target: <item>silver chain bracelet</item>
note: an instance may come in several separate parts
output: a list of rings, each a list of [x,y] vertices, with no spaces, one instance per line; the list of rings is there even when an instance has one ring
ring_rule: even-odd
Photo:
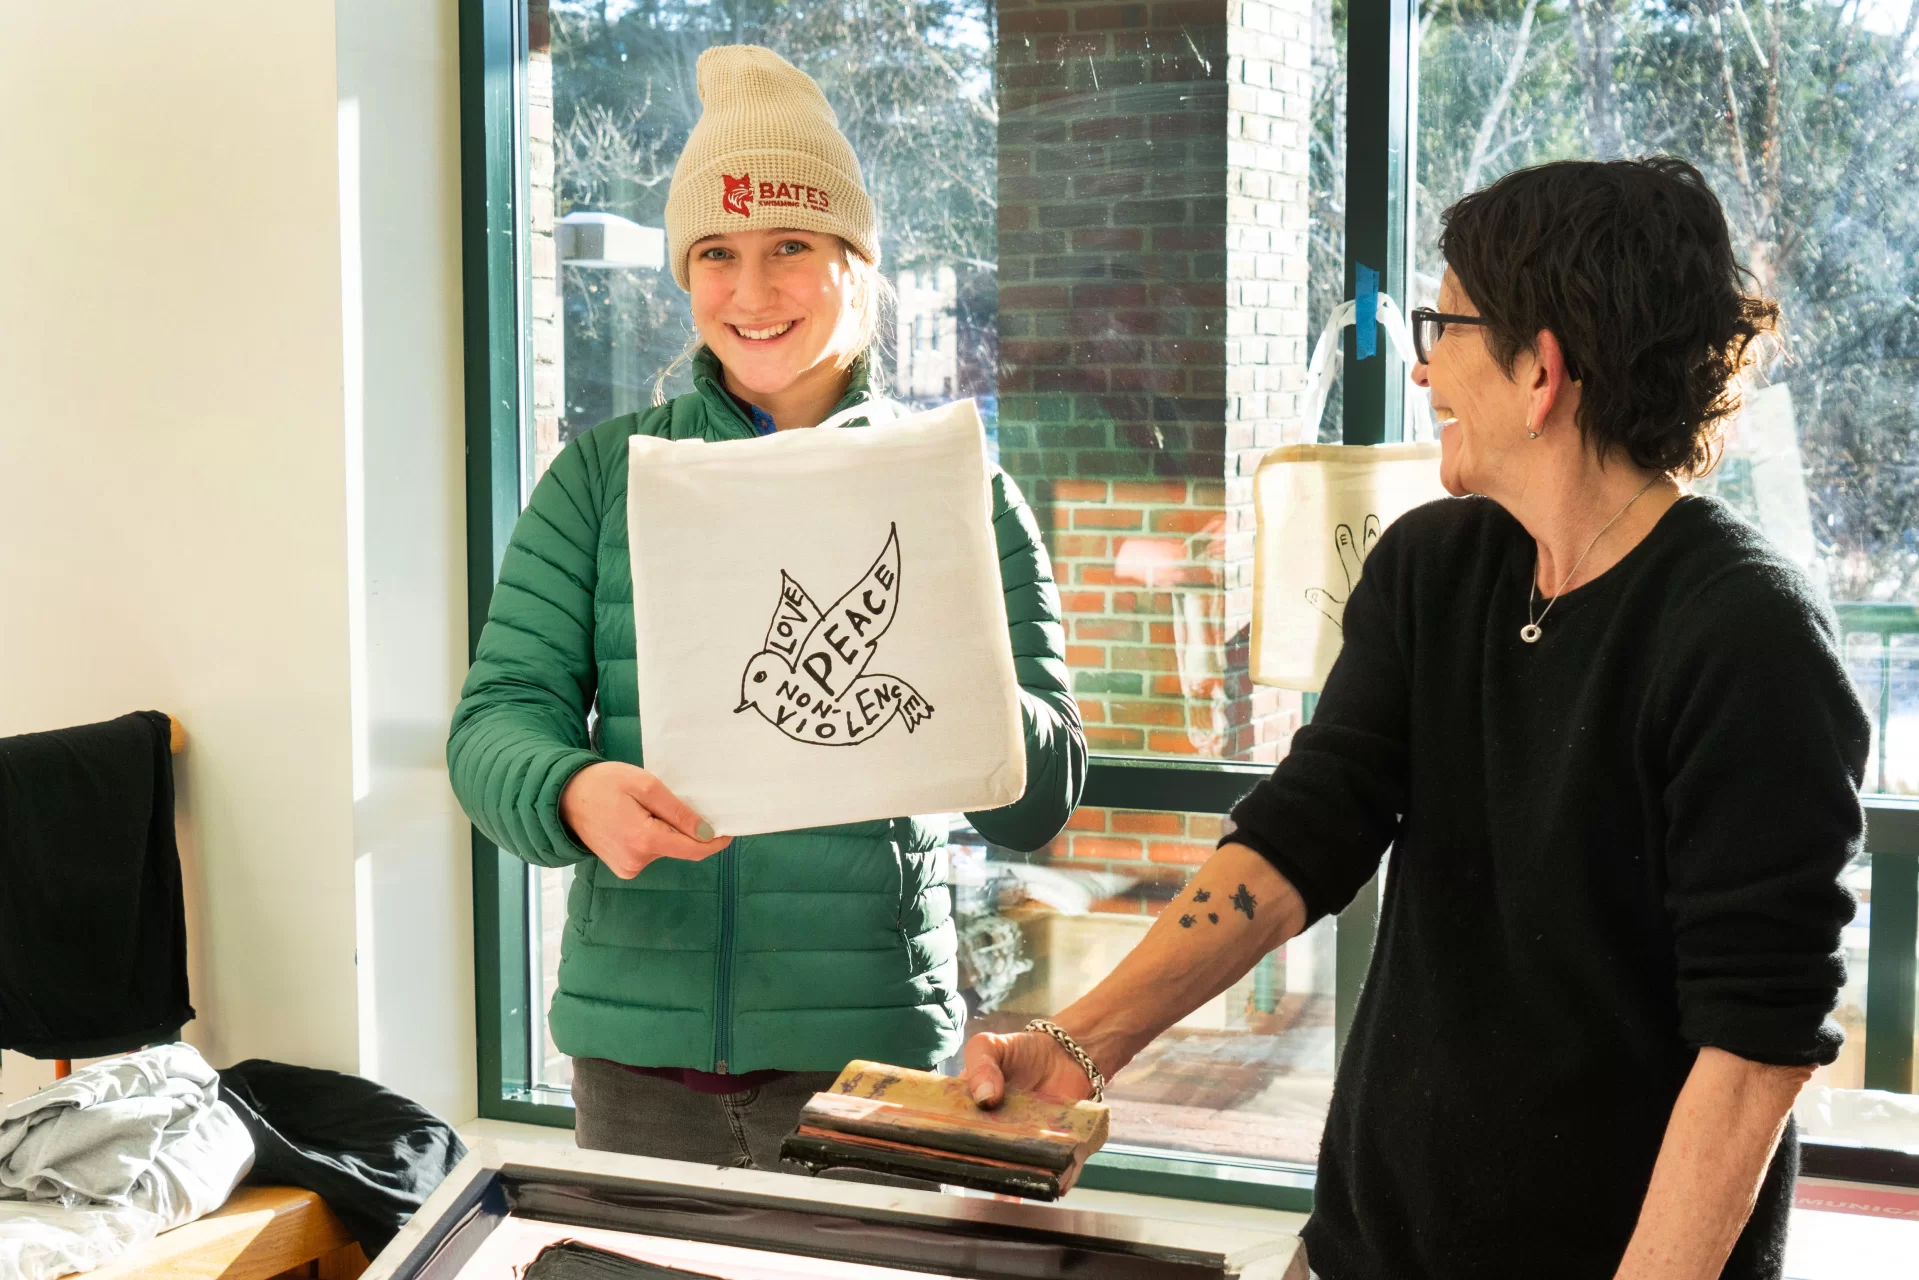
[[[1104,1091],[1107,1081],[1090,1056],[1067,1032],[1050,1020],[1036,1017],[1023,1028],[1027,1032],[1039,1032],[1050,1036],[1066,1051],[1085,1072],[1092,1086],[1092,1101],[1104,1103]]]

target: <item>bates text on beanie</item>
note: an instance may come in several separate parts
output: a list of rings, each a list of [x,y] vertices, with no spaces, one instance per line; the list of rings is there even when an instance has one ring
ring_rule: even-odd
[[[826,190],[795,181],[762,181],[758,183],[757,200],[762,208],[803,208],[819,212],[830,211],[830,201]]]

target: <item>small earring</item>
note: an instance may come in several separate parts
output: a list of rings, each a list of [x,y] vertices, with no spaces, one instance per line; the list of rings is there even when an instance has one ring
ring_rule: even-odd
[[[1529,430],[1528,434],[1530,439],[1538,439],[1539,433],[1535,430]]]

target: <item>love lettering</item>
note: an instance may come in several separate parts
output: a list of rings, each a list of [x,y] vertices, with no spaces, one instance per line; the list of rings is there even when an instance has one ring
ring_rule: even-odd
[[[781,654],[790,662],[810,628],[810,622],[806,609],[808,599],[800,585],[789,578],[783,578],[780,600],[766,644],[768,649]]]

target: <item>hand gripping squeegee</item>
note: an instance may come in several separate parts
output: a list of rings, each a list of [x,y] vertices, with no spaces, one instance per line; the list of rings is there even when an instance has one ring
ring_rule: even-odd
[[[1104,1145],[1109,1127],[1107,1106],[1085,1101],[1065,1103],[1010,1089],[995,1110],[981,1110],[958,1078],[860,1060],[848,1064],[829,1091],[815,1094],[802,1110],[797,1131],[782,1142],[781,1156],[817,1172],[831,1168],[850,1168],[1047,1201],[1060,1197],[1073,1185],[1087,1157]]]

